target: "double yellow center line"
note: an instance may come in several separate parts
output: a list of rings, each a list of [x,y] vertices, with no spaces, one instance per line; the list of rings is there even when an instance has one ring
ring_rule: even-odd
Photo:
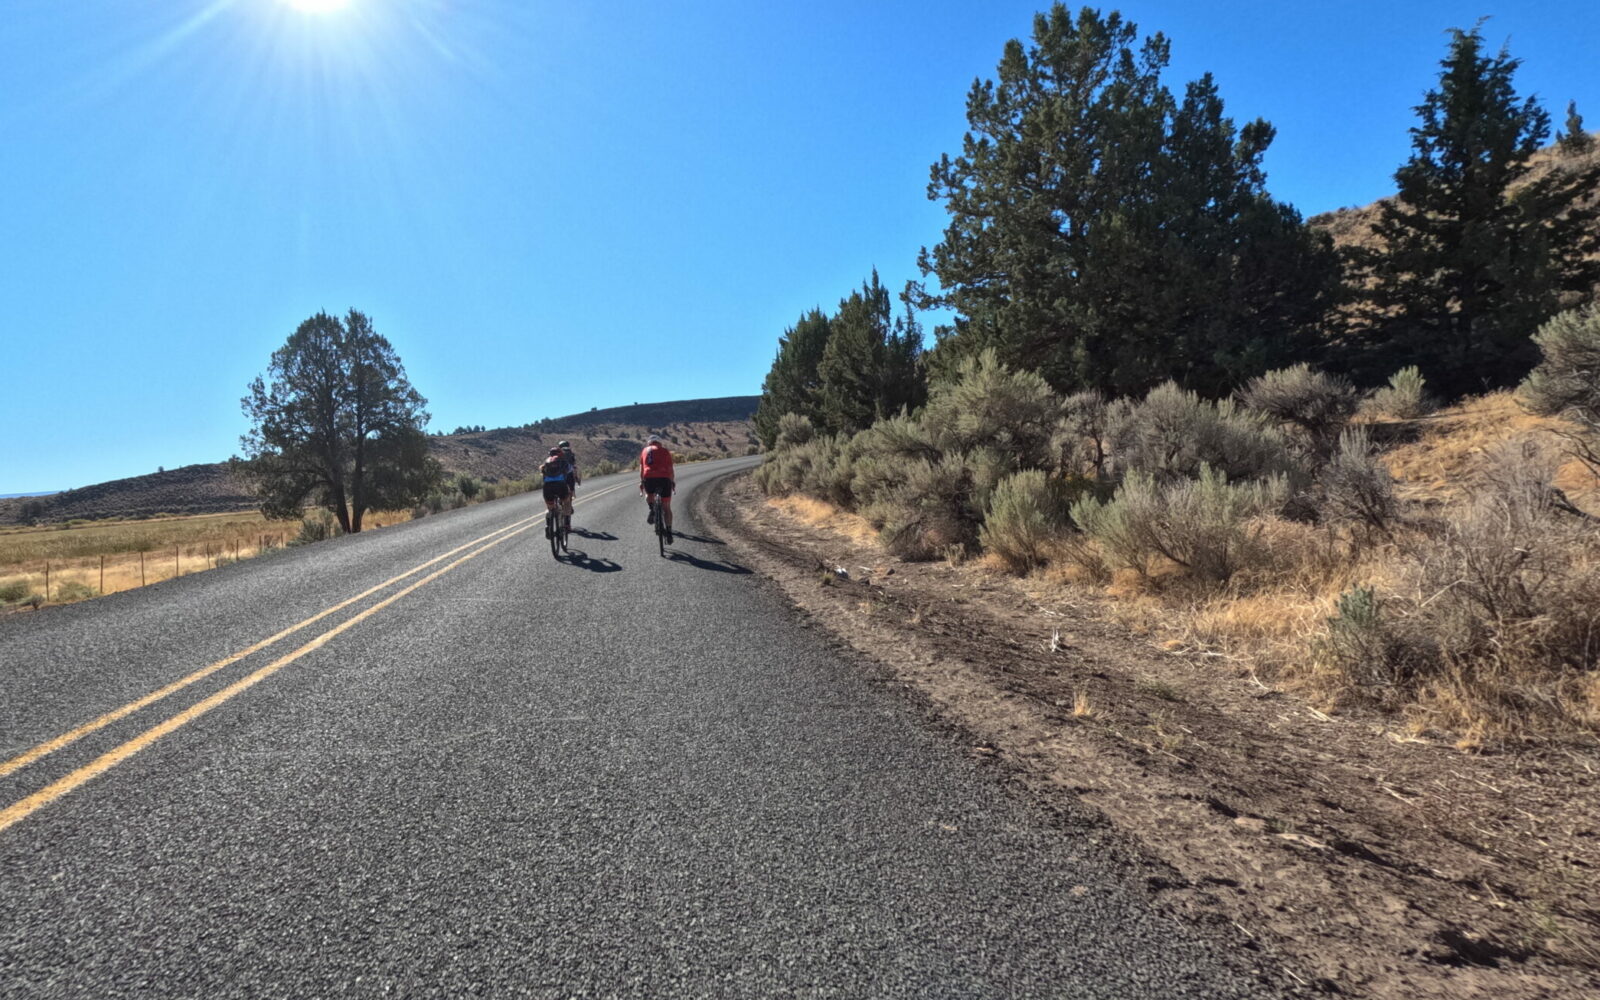
[[[479,547],[418,580],[273,661],[36,792],[0,810],[0,832],[112,768],[167,735],[256,684],[402,598],[533,526],[538,514],[491,532],[427,561],[171,683],[0,763],[0,777],[5,777],[74,742],[199,681],[343,609],[473,547]],[[623,483],[582,498],[574,504],[592,500],[629,485]]]

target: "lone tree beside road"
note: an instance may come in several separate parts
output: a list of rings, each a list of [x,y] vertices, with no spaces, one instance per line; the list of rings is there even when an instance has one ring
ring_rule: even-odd
[[[375,331],[369,318],[353,308],[343,319],[321,312],[302,322],[283,347],[274,352],[266,378],[256,377],[241,403],[252,424],[252,430],[240,439],[246,457],[232,460],[234,470],[253,482],[264,515],[278,518],[298,518],[307,503],[330,510],[345,533],[359,532],[365,511],[409,507],[421,501],[440,481],[443,471],[430,454],[426,433],[426,401],[411,385],[390,342]]]

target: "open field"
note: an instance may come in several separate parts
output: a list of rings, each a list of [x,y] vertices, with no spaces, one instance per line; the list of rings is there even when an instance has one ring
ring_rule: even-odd
[[[8,604],[21,604],[34,594],[51,603],[65,603],[117,592],[249,558],[294,541],[302,530],[300,521],[272,521],[255,512],[160,518],[146,520],[74,522],[60,525],[0,528],[0,597]],[[368,514],[367,527],[379,528],[411,519],[406,511]]]

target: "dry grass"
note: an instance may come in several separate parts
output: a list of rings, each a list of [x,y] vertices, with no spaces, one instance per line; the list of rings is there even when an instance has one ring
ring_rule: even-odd
[[[810,526],[820,526],[843,536],[853,543],[860,545],[875,545],[879,539],[879,532],[864,518],[844,510],[830,503],[800,494],[769,498],[767,502],[775,508]]]
[[[1397,446],[1384,455],[1385,464],[1402,485],[1407,499],[1457,501],[1473,486],[1482,480],[1488,455],[1515,439],[1528,439],[1560,449],[1559,421],[1529,414],[1519,406],[1510,392],[1498,392],[1466,401],[1415,422],[1421,431],[1416,441]],[[1561,467],[1554,484],[1568,493],[1575,502],[1600,505],[1600,482],[1578,461],[1568,461]]]
[[[129,589],[220,566],[278,548],[297,537],[299,522],[270,521],[253,512],[120,521],[90,522],[0,530],[0,587],[46,596],[51,603],[65,603]],[[364,528],[373,529],[410,520],[407,512],[380,512],[367,515]]]

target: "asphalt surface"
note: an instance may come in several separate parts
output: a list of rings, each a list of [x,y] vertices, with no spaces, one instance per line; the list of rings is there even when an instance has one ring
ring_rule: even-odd
[[[473,545],[0,777],[0,996],[11,997],[1206,997],[1277,996],[1280,988],[1243,953],[1151,909],[1134,873],[1098,847],[1094,833],[1034,812],[906,701],[833,647],[688,515],[688,494],[746,459],[681,468],[677,546],[661,559],[634,489],[621,478],[587,483],[575,519],[582,559],[551,560],[537,496],[511,498],[279,554],[74,606],[0,618],[0,772],[21,754],[449,551],[531,517],[530,528]],[[154,740],[140,735],[177,716]]]

